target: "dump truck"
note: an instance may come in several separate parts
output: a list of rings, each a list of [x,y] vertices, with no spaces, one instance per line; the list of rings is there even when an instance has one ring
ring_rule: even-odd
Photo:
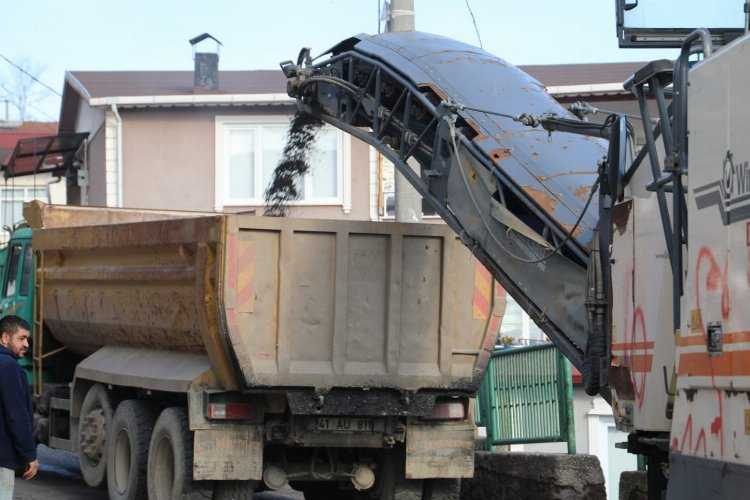
[[[47,205],[34,201],[24,208],[29,227],[18,228],[9,242],[3,282],[2,315],[19,314],[35,325],[29,370],[35,393],[35,431],[40,442],[79,454],[83,480],[93,487],[107,486],[111,499],[174,499],[191,497],[238,498],[260,488],[279,489],[291,484],[310,498],[457,498],[459,478],[473,475],[475,425],[468,399],[478,387],[497,335],[504,306],[504,292],[448,228],[434,225],[311,220],[240,215],[211,215]]]

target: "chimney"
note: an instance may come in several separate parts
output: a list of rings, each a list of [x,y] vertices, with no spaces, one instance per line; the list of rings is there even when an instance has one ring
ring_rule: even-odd
[[[208,33],[204,33],[189,40],[193,50],[194,68],[194,84],[193,88],[194,92],[209,92],[218,90],[219,84],[218,64],[219,60],[219,47],[222,45],[220,41]],[[198,51],[197,45],[208,39],[215,41],[215,47],[214,51]]]

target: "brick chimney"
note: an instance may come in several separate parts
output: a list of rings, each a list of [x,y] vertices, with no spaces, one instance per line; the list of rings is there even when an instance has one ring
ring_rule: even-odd
[[[218,71],[219,55],[219,47],[222,45],[220,41],[208,33],[204,33],[189,40],[193,50],[194,68],[194,82],[193,89],[195,93],[216,91],[219,87],[219,75]],[[197,46],[208,39],[215,41],[215,48],[213,51],[205,50],[199,50]]]

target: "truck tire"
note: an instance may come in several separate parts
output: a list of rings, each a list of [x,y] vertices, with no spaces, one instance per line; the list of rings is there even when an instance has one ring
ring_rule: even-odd
[[[188,417],[185,409],[178,407],[171,407],[163,410],[157,420],[152,433],[149,447],[147,480],[149,500],[186,500],[196,497],[192,478],[193,464],[193,436],[189,428]]]
[[[78,445],[81,474],[86,484],[91,487],[98,488],[105,486],[107,468],[106,459],[107,430],[112,421],[113,415],[113,406],[111,396],[102,384],[95,384],[88,389],[81,406],[78,425]]]
[[[107,479],[109,500],[140,500],[147,497],[147,471],[148,449],[154,423],[154,414],[152,410],[145,402],[137,400],[125,400],[119,404],[114,414],[107,439]]]

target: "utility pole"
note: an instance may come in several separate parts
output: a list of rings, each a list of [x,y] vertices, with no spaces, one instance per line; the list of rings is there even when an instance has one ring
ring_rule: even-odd
[[[401,173],[396,170],[394,174],[395,202],[395,214],[397,222],[420,222],[422,218],[422,198]],[[414,0],[391,0],[386,27],[386,31],[394,32],[415,31],[414,13]],[[419,175],[421,168],[415,159],[411,158],[407,162],[412,169]]]
[[[414,0],[391,0],[388,15],[388,19],[386,27],[386,31],[391,32],[415,31],[414,11]]]

